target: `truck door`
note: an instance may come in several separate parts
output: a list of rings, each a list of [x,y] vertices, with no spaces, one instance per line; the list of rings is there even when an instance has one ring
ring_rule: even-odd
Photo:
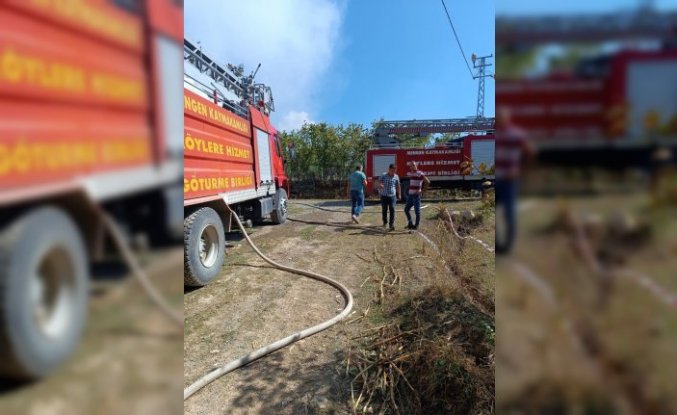
[[[272,172],[269,134],[262,130],[256,128],[256,140],[258,160],[257,160],[259,168],[260,178],[260,184],[268,184],[272,183]]]
[[[677,60],[673,55],[672,59],[664,58],[642,60],[628,63],[626,83],[626,101],[631,103],[628,124],[627,136],[638,138],[643,136],[647,128],[645,124],[651,113],[655,112],[660,123],[666,123],[677,114]]]
[[[471,174],[474,176],[484,174],[479,170],[487,171],[490,167],[494,165],[495,142],[492,140],[477,139],[471,141],[471,158],[473,162],[473,169]]]
[[[373,176],[378,177],[387,172],[389,164],[396,164],[396,154],[381,154],[379,155],[373,155]]]

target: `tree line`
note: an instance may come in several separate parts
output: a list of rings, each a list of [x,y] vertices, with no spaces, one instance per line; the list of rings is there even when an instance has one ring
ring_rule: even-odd
[[[361,124],[333,125],[326,123],[308,123],[296,130],[279,132],[284,157],[287,162],[285,167],[287,173],[292,180],[339,180],[344,179],[354,170],[356,165],[365,163],[365,152],[373,146],[373,126],[367,127]],[[439,142],[445,142],[454,137],[450,134],[434,137],[412,135],[401,135],[397,137],[402,147],[415,147],[432,146]]]

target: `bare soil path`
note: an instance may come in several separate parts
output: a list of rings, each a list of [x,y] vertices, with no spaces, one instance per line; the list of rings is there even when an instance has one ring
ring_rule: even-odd
[[[350,223],[350,214],[317,210],[306,206],[292,205],[289,217],[299,219],[280,226],[264,226],[255,230],[253,240],[265,254],[282,263],[332,276],[347,286],[354,295],[354,313],[347,321],[357,318],[372,304],[368,317],[355,322],[343,323],[263,358],[212,383],[185,402],[185,414],[311,414],[348,413],[349,388],[343,375],[346,365],[341,363],[349,348],[350,338],[356,336],[365,324],[377,324],[383,318],[373,306],[374,289],[383,274],[382,267],[375,259],[375,251],[381,261],[403,263],[398,271],[408,285],[428,284],[435,278],[452,278],[421,238],[405,230],[406,218],[402,212],[397,212],[396,231],[388,233],[370,228],[359,229],[339,226],[326,226],[321,223]],[[290,334],[330,318],[343,308],[343,299],[337,291],[324,284],[274,269],[265,264],[237,235],[229,235],[235,247],[228,249],[226,263],[220,276],[207,287],[186,292],[184,300],[186,321],[184,366],[186,386],[205,374],[208,370]],[[365,213],[360,217],[363,224],[380,225],[380,207],[368,206]],[[437,226],[432,206],[423,211],[423,230]],[[345,203],[305,201],[344,210]],[[455,209],[472,205],[455,203]]]

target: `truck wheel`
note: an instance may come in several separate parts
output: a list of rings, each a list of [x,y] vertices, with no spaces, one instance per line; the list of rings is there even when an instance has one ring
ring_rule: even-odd
[[[281,188],[277,190],[275,197],[274,209],[271,213],[271,217],[272,221],[276,224],[282,224],[286,222],[288,210],[288,205],[287,192]]]
[[[203,207],[194,212],[184,220],[184,284],[188,286],[204,286],[218,275],[225,259],[225,239],[223,223],[216,211],[211,208]]]
[[[46,376],[71,354],[78,345],[86,319],[89,284],[86,254],[81,235],[72,219],[61,210],[53,207],[44,207],[32,211],[11,224],[0,235],[0,356],[0,376],[23,380],[33,380]]]

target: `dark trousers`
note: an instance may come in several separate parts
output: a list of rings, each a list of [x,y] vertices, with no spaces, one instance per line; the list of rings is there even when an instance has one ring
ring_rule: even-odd
[[[418,227],[420,222],[420,217],[421,199],[420,194],[409,194],[407,198],[406,204],[404,210],[406,216],[409,224],[414,224],[414,226]],[[411,218],[410,211],[412,207],[414,207],[415,219],[415,224],[413,223]]]
[[[351,215],[359,216],[364,206],[364,192],[357,190],[350,190],[351,200]]]
[[[396,196],[381,196],[382,218],[382,222],[384,225],[388,223],[390,227],[394,227],[395,217],[395,212]],[[390,219],[388,222],[388,210],[390,213]]]
[[[496,239],[496,252],[500,254],[505,254],[510,252],[512,248],[515,239],[517,222],[516,213],[516,208],[518,189],[518,183],[514,180],[496,180],[496,205],[497,209],[502,206],[504,211],[506,227],[506,233],[505,240]]]

